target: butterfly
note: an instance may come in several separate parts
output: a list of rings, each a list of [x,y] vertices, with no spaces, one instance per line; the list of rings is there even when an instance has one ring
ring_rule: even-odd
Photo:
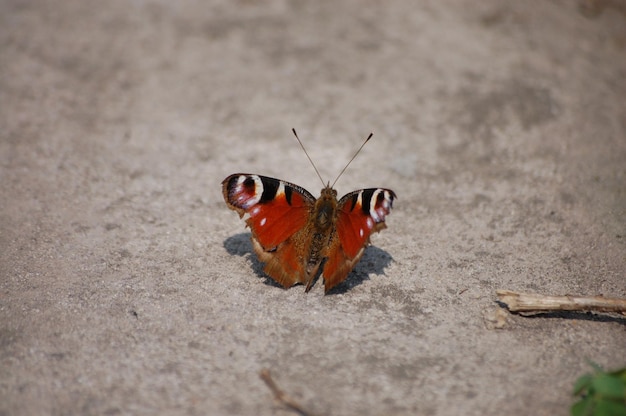
[[[286,289],[300,282],[306,285],[306,293],[311,289],[321,265],[323,264],[322,276],[326,293],[344,280],[361,258],[372,234],[386,228],[385,219],[390,213],[396,195],[391,189],[371,188],[352,191],[338,200],[336,190],[328,183],[324,187],[319,198],[315,198],[312,194],[300,186],[281,180],[256,174],[236,173],[225,178],[222,183],[223,196],[228,207],[238,213],[241,219],[246,215],[246,224],[251,230],[252,245],[260,261],[265,263],[264,272]],[[338,179],[372,135],[366,140],[340,174]],[[304,151],[304,146],[293,129]]]

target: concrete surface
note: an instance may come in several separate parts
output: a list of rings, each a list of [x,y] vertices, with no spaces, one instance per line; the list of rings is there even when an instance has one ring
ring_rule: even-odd
[[[259,370],[269,368],[278,384],[312,413],[338,415],[568,415],[574,379],[590,370],[587,359],[609,368],[626,365],[626,319],[613,316],[562,313],[529,319],[499,312],[494,293],[497,288],[553,294],[597,294],[626,297],[626,12],[623,2],[514,1],[370,2],[296,2],[23,1],[0,3],[0,274],[0,415],[122,414],[293,415],[277,403],[259,377]],[[340,195],[360,187],[385,186],[399,194],[387,226],[344,285],[327,297],[319,281],[308,295],[301,286],[285,291],[263,277],[242,222],[222,201],[220,181],[238,171],[266,174],[294,182],[317,194],[321,186],[289,128],[296,127],[325,179],[332,180],[370,130],[376,135],[337,184]]]

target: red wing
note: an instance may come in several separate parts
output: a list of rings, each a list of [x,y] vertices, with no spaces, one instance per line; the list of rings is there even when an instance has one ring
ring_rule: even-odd
[[[239,213],[240,218],[249,213],[249,218],[245,221],[251,229],[253,236],[261,245],[264,250],[270,250],[276,247],[305,226],[312,206],[315,200],[309,192],[298,186],[276,179],[258,175],[246,174],[235,174],[228,177],[222,182],[224,199],[229,207]]]
[[[352,192],[342,197],[338,204],[336,229],[337,239],[331,243],[327,251],[327,259],[323,272],[326,292],[334,286],[343,281],[361,257],[372,233],[377,232],[385,228],[385,218],[390,212],[396,194],[391,190],[378,188],[372,188]]]

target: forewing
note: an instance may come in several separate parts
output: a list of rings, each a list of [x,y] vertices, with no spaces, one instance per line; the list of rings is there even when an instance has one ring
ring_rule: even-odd
[[[306,224],[310,210],[315,201],[312,195],[304,189],[296,185],[276,179],[259,175],[238,173],[228,177],[222,182],[224,199],[229,207],[238,212],[240,216],[249,215],[245,222],[251,229],[253,236],[260,244],[264,250],[271,250],[288,239]]]
[[[361,248],[369,241],[370,235],[374,232],[378,232],[386,227],[385,222],[386,216],[389,214],[396,196],[394,192],[388,189],[374,188],[351,192],[340,199],[338,206],[337,233],[344,252],[348,258],[352,258],[356,256]]]

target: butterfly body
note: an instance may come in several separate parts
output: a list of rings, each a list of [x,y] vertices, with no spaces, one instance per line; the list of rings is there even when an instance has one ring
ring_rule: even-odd
[[[395,195],[391,190],[379,188],[364,189],[352,192],[337,200],[337,191],[328,185],[323,188],[320,197],[316,199],[311,193],[296,185],[280,180],[259,175],[239,173],[227,177],[222,183],[224,199],[229,207],[239,213],[240,217],[247,215],[246,223],[251,229],[253,247],[260,261],[265,263],[264,271],[286,289],[297,283],[303,283],[309,291],[324,259],[323,275],[326,292],[344,280],[362,256],[371,234],[385,228],[385,218],[390,212]]]

